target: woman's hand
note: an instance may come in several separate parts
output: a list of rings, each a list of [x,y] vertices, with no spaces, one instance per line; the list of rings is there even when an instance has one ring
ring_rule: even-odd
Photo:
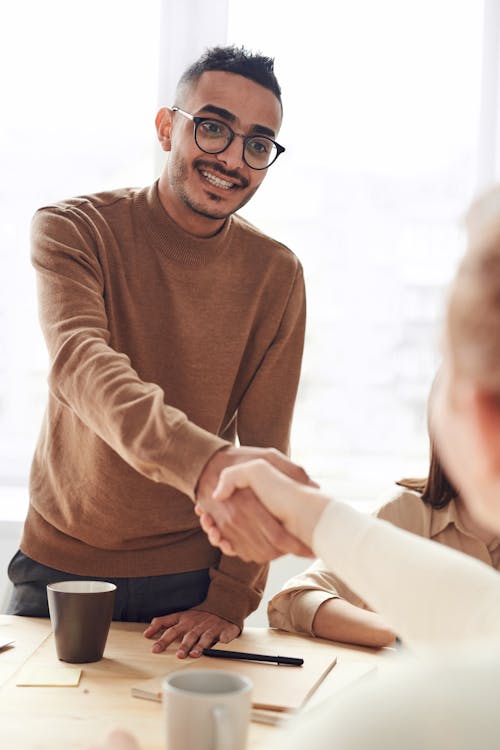
[[[223,502],[232,496],[234,492],[249,488],[274,517],[279,520],[290,534],[303,542],[312,556],[311,548],[314,528],[329,499],[314,488],[299,483],[282,473],[262,458],[229,467],[223,470],[213,494],[214,500]],[[201,524],[211,543],[219,547],[226,555],[239,555],[239,550],[223,538],[212,517],[197,508]],[[246,554],[248,560],[248,547],[252,542],[252,528],[247,524],[246,533],[247,537]],[[258,540],[253,542],[258,549]]]

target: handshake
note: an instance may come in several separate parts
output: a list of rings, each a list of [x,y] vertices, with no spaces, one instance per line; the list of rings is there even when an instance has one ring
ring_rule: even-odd
[[[265,563],[287,553],[313,558],[312,545],[313,532],[329,498],[319,492],[318,486],[303,469],[292,462],[283,454],[273,448],[227,447],[217,452],[209,461],[202,472],[197,485],[195,510],[211,544],[218,546],[225,555],[236,556],[247,562]]]

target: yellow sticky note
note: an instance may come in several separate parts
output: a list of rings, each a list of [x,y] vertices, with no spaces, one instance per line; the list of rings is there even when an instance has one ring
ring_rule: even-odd
[[[77,668],[53,667],[46,667],[25,665],[21,670],[18,676],[16,684],[18,686],[78,686],[82,670]]]

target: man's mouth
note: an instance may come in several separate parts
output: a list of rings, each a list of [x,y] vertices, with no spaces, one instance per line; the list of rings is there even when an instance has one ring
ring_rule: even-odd
[[[200,173],[204,179],[205,179],[212,185],[221,189],[226,190],[230,190],[239,187],[239,185],[235,184],[202,169]]]
[[[223,191],[230,191],[248,187],[249,181],[242,175],[235,171],[226,171],[217,163],[213,163],[206,160],[198,160],[194,165],[201,177],[210,185]]]

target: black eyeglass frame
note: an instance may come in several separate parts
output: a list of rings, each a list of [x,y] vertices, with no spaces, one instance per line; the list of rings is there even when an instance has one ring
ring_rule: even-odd
[[[172,106],[171,110],[179,113],[192,121],[194,126],[193,136],[196,144],[199,149],[205,153],[214,154],[219,154],[224,152],[231,144],[236,136],[243,138],[243,149],[242,154],[243,160],[248,167],[256,171],[261,171],[267,169],[275,163],[277,159],[286,149],[278,143],[267,136],[258,134],[246,135],[236,132],[226,123],[214,117],[195,116],[183,110],[176,106]],[[204,122],[214,122],[219,123],[225,127],[230,133],[230,138],[226,145],[221,149],[214,151],[208,151],[200,146],[197,137],[198,126]],[[255,138],[264,139],[272,143],[276,149],[276,153],[272,161],[263,167],[256,167],[249,164],[246,158],[245,153],[247,143]]]

